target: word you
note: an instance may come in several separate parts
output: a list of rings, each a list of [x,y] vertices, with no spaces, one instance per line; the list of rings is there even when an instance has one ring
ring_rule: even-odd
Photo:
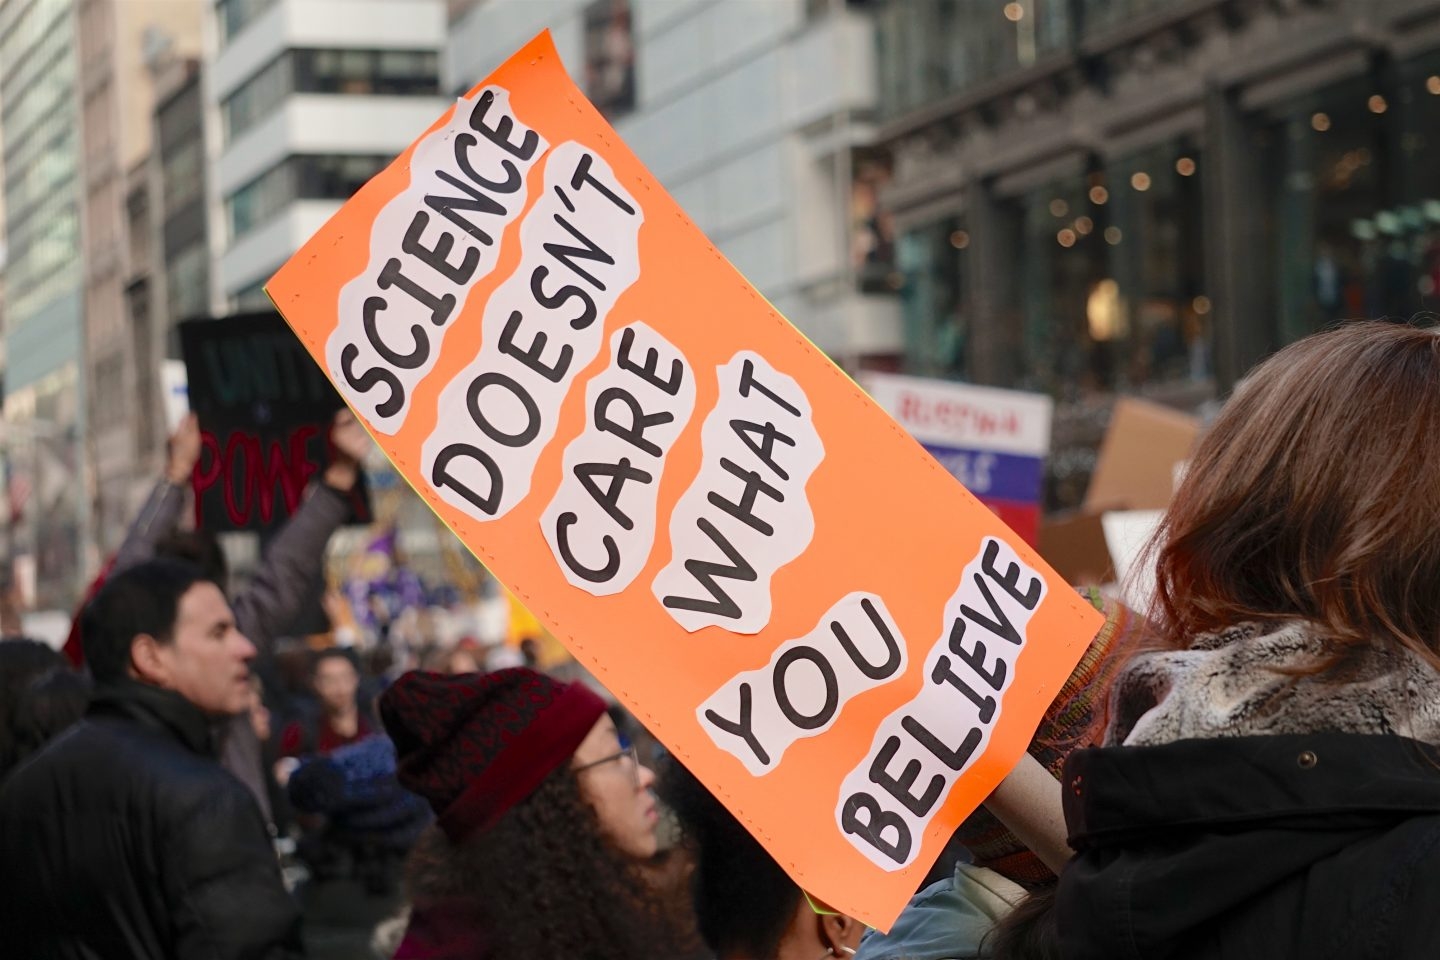
[[[462,309],[471,287],[494,270],[500,257],[499,236],[527,205],[526,173],[549,146],[540,135],[522,124],[510,110],[508,91],[491,85],[473,99],[460,99],[450,122],[418,142],[410,161],[410,185],[384,205],[371,229],[370,259],[364,271],[341,290],[338,326],[327,341],[326,358],[332,379],[376,431],[395,435],[407,419],[412,392],[434,365],[446,330]]]
[[[831,727],[848,700],[904,673],[908,664],[906,644],[882,600],[871,593],[854,592],[841,599],[823,616],[814,631],[779,646],[765,667],[735,676],[696,710],[701,726],[719,748],[738,758],[752,775],[761,776],[776,768],[788,747],[800,739],[820,735]]]
[[[635,323],[620,329],[611,338],[611,364],[587,384],[587,422],[584,432],[565,448],[563,482],[541,520],[546,539],[570,583],[599,597],[617,593],[628,587],[645,567],[655,540],[658,485],[670,449],[688,424],[695,405],[695,376],[678,349],[645,323]]]
[[[502,282],[486,303],[482,321],[483,339],[479,354],[439,394],[440,422],[421,450],[424,476],[444,501],[478,520],[488,521],[505,515],[528,495],[538,457],[555,434],[562,405],[579,373],[597,356],[602,345],[605,320],[617,300],[640,276],[638,237],[643,215],[635,200],[619,186],[609,165],[578,143],[568,141],[554,149],[544,161],[544,191],[520,225],[521,261],[516,271]]]
[[[814,535],[814,515],[804,491],[809,479],[824,457],[824,448],[813,424],[810,403],[795,379],[775,371],[761,355],[743,350],[717,369],[720,398],[702,426],[702,465],[696,480],[680,499],[671,517],[672,561],[656,576],[652,591],[674,620],[690,632],[714,625],[735,633],[758,633],[768,623],[771,612],[770,582],[777,570],[803,553]]]
[[[959,587],[945,606],[945,629],[924,663],[925,684],[916,698],[883,720],[865,760],[845,777],[834,814],[846,838],[873,863],[891,872],[907,866],[918,853],[920,837],[960,776],[983,751],[1000,716],[1002,697],[1014,676],[1015,663],[1026,641],[1028,622],[1048,590],[1044,579],[1022,562],[1009,545],[998,539],[985,537],[979,553],[966,567]]]

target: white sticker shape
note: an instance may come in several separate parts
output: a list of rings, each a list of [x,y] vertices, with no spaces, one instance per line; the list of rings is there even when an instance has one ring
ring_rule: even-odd
[[[473,285],[493,272],[500,258],[502,233],[522,212],[527,204],[526,174],[548,149],[548,142],[514,116],[506,89],[491,85],[472,99],[460,99],[449,123],[421,140],[411,156],[409,186],[386,203],[375,219],[370,236],[370,258],[365,270],[341,288],[338,307],[339,323],[325,344],[329,375],[347,399],[381,435],[395,435],[407,420],[414,388],[434,367],[446,331],[460,314]]]
[[[702,427],[702,466],[696,479],[680,499],[671,517],[670,532],[673,557],[652,583],[653,593],[672,618],[688,632],[714,625],[735,633],[757,633],[769,622],[772,606],[770,584],[775,572],[804,552],[814,536],[814,516],[805,492],[807,482],[824,457],[824,448],[814,427],[809,400],[794,379],[773,369],[761,355],[743,350],[717,369],[720,397]]]
[[[1028,622],[1048,591],[1045,579],[1025,564],[1005,541],[986,537],[980,551],[966,567],[960,585],[946,605],[941,636],[925,660],[922,692],[883,721],[864,761],[844,778],[835,812],[836,822],[848,841],[872,862],[889,872],[905,868],[917,857],[925,830],[959,778],[985,750],[999,718],[1004,694],[1014,679],[1015,664],[1026,641]]]
[[[554,435],[562,405],[578,375],[594,360],[603,342],[605,320],[620,295],[640,277],[638,234],[644,216],[637,202],[618,184],[609,165],[579,143],[567,142],[554,148],[544,161],[544,191],[520,225],[521,262],[514,274],[503,280],[484,307],[482,346],[477,356],[440,392],[438,425],[422,446],[422,477],[443,500],[479,522],[503,517],[528,495],[538,457]]]
[[[903,674],[908,667],[908,647],[879,595],[856,591],[836,602],[810,633],[779,646],[765,667],[737,675],[697,708],[697,720],[716,746],[738,758],[753,776],[763,776],[777,767],[787,749],[800,739],[817,736],[829,730],[850,700]]]
[[[587,384],[586,429],[565,448],[563,481],[541,520],[544,536],[569,583],[596,596],[610,596],[627,588],[644,569],[656,538],[658,489],[669,450],[688,424],[695,405],[695,374],[681,352],[647,324],[636,322],[612,334],[610,364]]]

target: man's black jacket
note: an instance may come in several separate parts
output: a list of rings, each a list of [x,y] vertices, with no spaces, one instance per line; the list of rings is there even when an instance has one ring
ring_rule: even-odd
[[[0,953],[28,960],[262,960],[300,956],[299,913],[284,888],[261,813],[247,789],[215,760],[206,716],[178,695],[132,681],[100,690],[86,718],[9,777],[0,789]]]
[[[1320,734],[1182,741],[1160,746],[1078,750],[1067,760],[1064,787],[1067,822],[1077,856],[1062,873],[1056,907],[1062,954],[1067,960],[1210,960],[1269,960],[1273,958],[1422,960],[1440,959],[1440,751],[1399,736]]]

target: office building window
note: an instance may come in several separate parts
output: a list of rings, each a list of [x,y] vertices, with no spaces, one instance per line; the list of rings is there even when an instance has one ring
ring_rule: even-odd
[[[585,9],[585,93],[603,116],[612,121],[634,110],[636,103],[636,63],[632,13],[629,0],[595,0]]]
[[[223,110],[227,138],[234,139],[271,114],[292,94],[435,95],[439,89],[439,58],[435,51],[401,51],[297,49],[284,52],[254,75],[226,99]]]
[[[889,116],[901,114],[1007,72],[1027,67],[1068,48],[1073,34],[1068,0],[1026,0],[1014,3],[980,2],[973,0],[906,0],[890,3],[877,14],[877,43],[881,110]]]
[[[229,199],[227,205],[232,237],[238,239],[267,221],[296,200],[346,200],[391,160],[389,156],[349,155],[301,155],[288,158],[237,191]]]
[[[903,281],[900,292],[906,343],[906,370],[917,375],[943,377],[966,377],[968,326],[965,310],[963,277],[970,239],[959,218],[951,216],[902,234],[897,245],[897,265]]]
[[[221,0],[216,9],[219,41],[222,47],[228,44],[244,30],[248,25],[275,5],[279,0]]]

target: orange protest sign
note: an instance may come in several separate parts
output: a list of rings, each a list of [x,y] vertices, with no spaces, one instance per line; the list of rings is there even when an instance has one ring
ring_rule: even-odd
[[[1023,752],[1043,711],[1100,625],[1098,615],[742,279],[702,235],[569,80],[547,35],[541,35],[459,102],[337,214],[268,284],[269,295],[406,478],[486,565],[741,818],[804,889],[840,910],[887,928],[956,826],[994,787]]]

